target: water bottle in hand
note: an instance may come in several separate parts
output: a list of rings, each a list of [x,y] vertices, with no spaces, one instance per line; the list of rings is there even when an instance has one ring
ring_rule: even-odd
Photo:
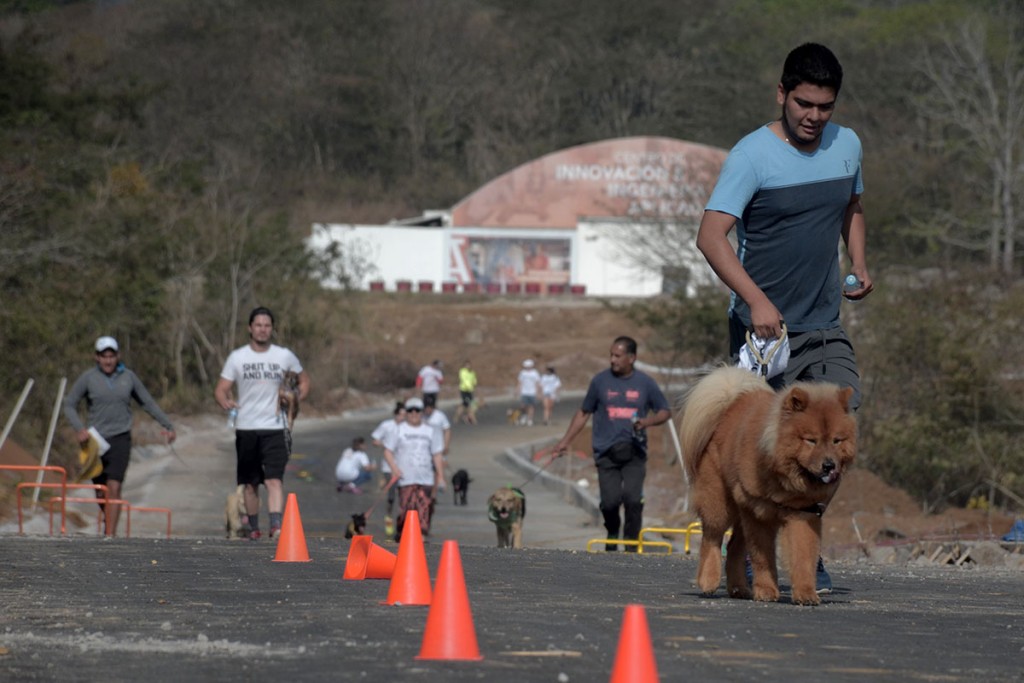
[[[640,419],[637,412],[634,412],[631,419],[634,431],[634,436],[639,444],[642,446],[646,446],[647,437],[646,430],[638,424]]]
[[[854,301],[848,298],[849,293],[860,289],[864,285],[857,276],[852,273],[846,276],[843,286],[843,294],[845,298],[850,301]]]
[[[235,429],[238,413],[237,407],[233,407],[228,411],[227,426],[230,429]]]

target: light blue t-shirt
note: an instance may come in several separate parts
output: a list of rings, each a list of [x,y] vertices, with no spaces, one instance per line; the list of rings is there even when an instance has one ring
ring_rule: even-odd
[[[801,152],[777,137],[766,125],[741,138],[727,158],[706,208],[737,217],[738,257],[748,274],[778,309],[791,333],[838,327],[841,292],[838,246],[846,210],[852,196],[863,193],[861,170],[862,151],[859,139],[852,130],[829,122],[823,131],[819,148],[811,153]],[[749,305],[733,293],[730,312],[750,326]]]

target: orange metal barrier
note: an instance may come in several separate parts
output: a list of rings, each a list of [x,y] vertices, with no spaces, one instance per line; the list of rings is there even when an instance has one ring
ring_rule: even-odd
[[[88,484],[68,484],[66,488],[71,489],[89,489],[102,492],[104,496],[85,500],[89,501],[93,501],[99,504],[102,504],[109,499],[109,490],[106,485]],[[53,507],[55,502],[61,502],[60,496],[49,502],[50,524],[50,535],[53,535]],[[102,534],[102,524],[104,517],[104,512],[105,508],[101,508],[100,512],[97,519],[97,532]]]
[[[101,490],[104,494],[104,499],[107,498],[107,486],[103,485],[87,484],[52,484],[29,482],[21,482],[16,487],[16,497],[19,520],[19,533],[23,533],[22,528],[22,520],[23,518],[21,493],[23,488],[60,488],[62,495],[54,497],[48,504],[50,520],[50,528],[49,532],[52,537],[53,533],[53,504],[57,502],[62,502],[62,520],[66,513],[66,508],[62,500],[66,497],[66,489],[86,489]],[[102,502],[102,499],[96,497],[95,501]]]
[[[63,492],[66,496],[67,480],[67,474],[65,468],[57,466],[6,465],[0,465],[0,470],[19,471],[32,471],[36,472],[45,471],[56,472],[60,474],[61,478],[61,484],[57,485],[52,484],[47,486],[60,486]],[[18,506],[19,534],[23,534],[23,518],[22,509],[20,503],[20,488],[18,491]],[[61,535],[66,534],[66,509],[62,503],[61,514]]]
[[[131,516],[132,512],[151,512],[166,513],[167,519],[166,536],[169,540],[171,536],[171,521],[172,513],[169,508],[157,507],[131,506],[127,506],[126,511],[127,512],[126,519],[127,525],[126,532],[126,536],[130,538],[131,532]]]
[[[99,512],[97,518],[97,529],[101,532],[101,524],[105,514],[109,514],[110,505],[122,505],[126,511],[130,509],[130,505],[129,501],[122,499],[99,498],[77,497],[65,497],[62,502],[60,498],[56,498],[51,501],[51,505],[56,502],[91,503],[103,504],[106,505],[105,510]]]

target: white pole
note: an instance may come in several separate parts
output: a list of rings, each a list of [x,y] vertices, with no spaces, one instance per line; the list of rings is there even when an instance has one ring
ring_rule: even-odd
[[[684,502],[684,511],[689,511],[689,500],[690,484],[684,461],[680,443],[674,422],[671,418],[668,422],[671,436],[675,447],[684,480],[685,487]]]
[[[13,412],[8,419],[0,440],[0,449],[3,446],[24,403],[35,381],[30,378],[27,382]]]
[[[48,433],[41,462],[44,468],[47,464],[50,451],[63,399],[67,378],[65,377],[61,379],[56,400],[54,406]],[[39,497],[40,492],[40,488],[36,487],[33,492],[32,507],[33,514]],[[37,484],[42,483],[45,471],[40,469],[37,478]]]

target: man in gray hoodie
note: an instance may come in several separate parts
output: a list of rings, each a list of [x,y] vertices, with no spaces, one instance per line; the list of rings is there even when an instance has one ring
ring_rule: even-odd
[[[101,456],[103,470],[92,482],[107,486],[109,499],[120,499],[122,486],[130,458],[132,417],[131,402],[135,401],[164,428],[162,432],[169,444],[175,440],[176,435],[171,421],[154,400],[137,375],[121,363],[118,343],[112,336],[99,337],[95,345],[96,365],[79,376],[65,399],[64,414],[75,430],[78,443],[85,444],[90,439],[89,426],[96,430],[110,447]],[[107,515],[105,533],[109,536],[115,536],[120,514],[120,505],[111,505]],[[87,401],[89,427],[82,422],[77,407],[83,398]],[[97,497],[102,498],[104,493],[97,491]]]

